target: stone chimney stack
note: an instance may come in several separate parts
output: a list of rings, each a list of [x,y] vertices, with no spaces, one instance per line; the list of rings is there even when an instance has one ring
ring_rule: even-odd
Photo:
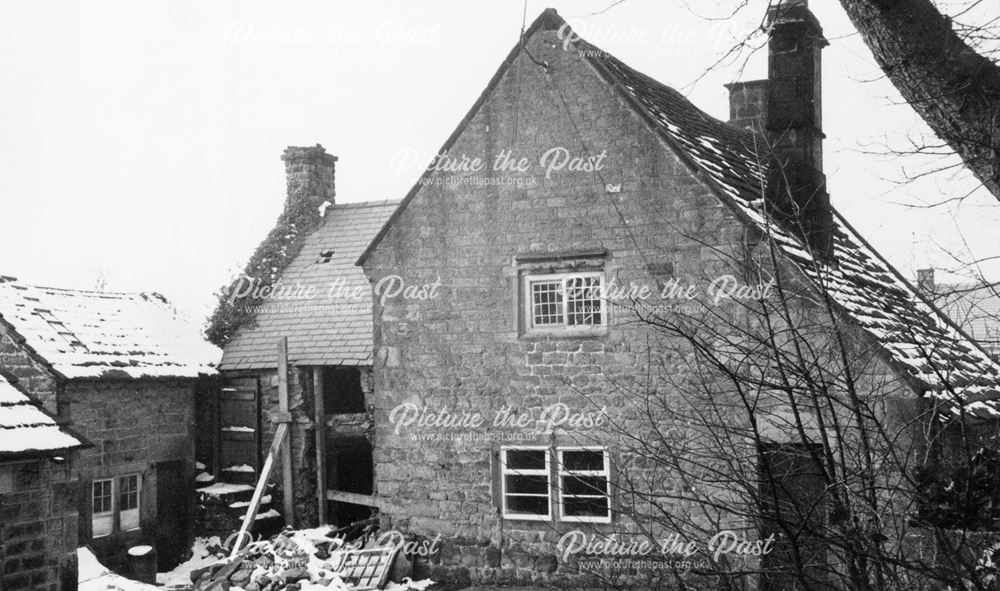
[[[920,292],[927,296],[931,296],[935,295],[936,289],[935,272],[933,268],[917,269],[917,287]]]
[[[730,91],[729,103],[730,109],[729,122],[736,125],[759,132],[763,132],[767,114],[768,92],[768,80],[756,80],[745,82],[738,82],[724,85]]]
[[[770,33],[768,48],[768,77],[764,127],[771,147],[772,159],[768,177],[768,202],[777,216],[801,235],[816,254],[827,259],[832,258],[832,215],[822,166],[821,93],[821,50],[828,44],[817,19],[809,9],[807,0],[782,0],[769,9],[766,20]]]
[[[287,147],[281,158],[285,162],[287,186],[287,195],[286,210],[302,207],[312,208],[314,212],[326,201],[335,204],[335,168],[337,157],[327,153],[321,144],[311,147]]]

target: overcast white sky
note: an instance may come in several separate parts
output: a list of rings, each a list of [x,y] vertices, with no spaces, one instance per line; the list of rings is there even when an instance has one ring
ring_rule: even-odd
[[[160,291],[199,321],[211,310],[212,293],[241,267],[280,212],[284,196],[283,147],[320,143],[338,157],[337,201],[400,199],[418,177],[418,169],[395,170],[400,154],[417,153],[427,162],[470,107],[518,37],[524,8],[522,1],[224,2],[65,1],[0,3],[0,273],[41,284],[92,289],[101,280],[110,291]],[[924,134],[925,128],[875,68],[870,55],[835,1],[812,2],[832,44],[824,53],[824,117],[826,168],[834,204],[906,275],[923,266],[958,267],[946,252],[971,248],[975,256],[1000,255],[1000,206],[990,195],[978,194],[960,204],[928,209],[911,207],[966,194],[970,181],[944,172],[901,187],[896,181],[927,166],[917,158],[883,158],[862,152]],[[585,38],[659,80],[682,89],[702,108],[723,119],[728,115],[724,82],[765,76],[764,52],[755,55],[741,76],[738,63],[725,64],[691,87],[691,83],[731,45],[729,34],[754,26],[767,2],[756,0],[733,21],[707,21],[685,9],[683,0],[627,0],[598,15],[616,0],[527,0],[528,23],[551,5]],[[708,2],[687,2],[712,16]],[[996,264],[987,273],[1000,280]]]

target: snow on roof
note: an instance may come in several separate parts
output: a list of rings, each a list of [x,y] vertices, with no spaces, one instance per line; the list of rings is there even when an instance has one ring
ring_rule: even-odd
[[[10,277],[0,277],[0,320],[8,325],[38,357],[66,379],[112,377],[145,378],[187,378],[213,373],[222,352],[203,338],[199,329],[184,318],[161,295],[149,293],[112,293],[54,288],[26,285]]]
[[[940,284],[934,288],[934,302],[974,339],[996,358],[1000,356],[1000,286],[964,283]]]
[[[659,132],[660,136],[696,169],[702,171],[722,201],[732,206],[746,221],[758,227],[814,284],[824,286],[831,299],[855,324],[865,330],[897,366],[929,390],[948,398],[944,391],[951,388],[969,402],[965,410],[983,416],[1000,416],[1000,402],[990,399],[1000,396],[1000,366],[980,347],[955,328],[949,320],[929,303],[834,210],[834,264],[813,258],[803,240],[771,219],[764,209],[765,167],[761,164],[766,150],[754,133],[720,121],[702,112],[676,90],[632,69],[609,54],[580,41],[577,45],[593,49],[582,53]]]
[[[71,449],[83,447],[87,444],[83,440],[63,429],[54,418],[43,410],[38,403],[0,375],[0,459],[41,456],[54,456]]]

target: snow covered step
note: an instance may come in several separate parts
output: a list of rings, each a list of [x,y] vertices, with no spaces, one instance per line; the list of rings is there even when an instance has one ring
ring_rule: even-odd
[[[253,467],[248,464],[244,463],[223,468],[223,472],[249,473],[254,473],[257,471]]]
[[[222,479],[233,483],[256,485],[257,479],[257,470],[249,464],[244,463],[229,466],[224,468],[220,471]]]
[[[216,499],[227,504],[234,502],[251,499],[255,487],[246,484],[242,484],[223,482],[217,482],[206,487],[196,489],[202,496]]]
[[[229,507],[233,509],[242,509],[245,517],[246,510],[250,505],[250,501],[238,501],[229,504]],[[271,495],[266,495],[261,498],[261,507],[265,506],[270,504],[271,500]]]

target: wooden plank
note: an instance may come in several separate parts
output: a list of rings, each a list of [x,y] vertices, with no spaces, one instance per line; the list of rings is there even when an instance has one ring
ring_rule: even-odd
[[[320,524],[327,524],[327,502],[325,490],[327,485],[326,444],[326,433],[323,382],[323,367],[313,367],[313,392],[315,415],[315,438],[317,470],[316,474],[317,482],[317,498],[318,520]]]
[[[294,526],[294,506],[293,473],[291,445],[281,447],[281,458],[283,478],[283,500],[285,524]],[[278,375],[279,411],[285,413],[289,413],[288,366],[288,344],[287,337],[282,337],[279,341],[277,347],[278,361],[277,365]]]
[[[288,424],[280,424],[277,429],[268,454],[258,480],[240,530],[231,550],[230,559],[234,559],[238,555],[244,539],[248,539],[248,533],[256,517],[273,465],[274,459],[278,451],[290,449],[290,445],[283,445],[287,436]]]
[[[388,502],[383,498],[377,496],[331,490],[326,490],[326,499],[330,501],[350,503],[354,504],[382,509],[388,506]]]

